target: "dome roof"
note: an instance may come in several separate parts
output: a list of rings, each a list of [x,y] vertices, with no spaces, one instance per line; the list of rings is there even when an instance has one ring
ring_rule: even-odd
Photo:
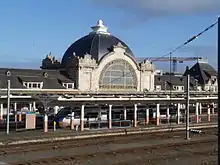
[[[62,59],[62,64],[66,65],[64,64],[67,62],[69,62],[69,58],[71,58],[75,53],[75,56],[84,57],[85,54],[90,54],[92,57],[93,58],[97,60],[101,59],[104,54],[108,53],[112,46],[116,45],[120,42],[125,48],[126,46],[126,53],[131,54],[129,55],[134,56],[131,50],[124,42],[117,38],[111,35],[107,31],[107,27],[104,26],[102,21],[100,20],[99,20],[96,26],[91,27],[93,31],[87,35],[81,38],[72,44],[66,51]]]

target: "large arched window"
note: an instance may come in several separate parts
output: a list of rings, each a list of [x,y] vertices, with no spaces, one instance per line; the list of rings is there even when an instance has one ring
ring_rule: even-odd
[[[100,89],[136,89],[137,87],[137,80],[135,71],[131,65],[127,62],[123,60],[114,60],[107,64],[103,70],[100,77],[99,84]]]

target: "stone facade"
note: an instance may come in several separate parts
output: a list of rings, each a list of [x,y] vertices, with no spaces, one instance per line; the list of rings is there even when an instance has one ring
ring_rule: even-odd
[[[212,76],[208,81],[207,83],[203,85],[203,90],[206,91],[210,91],[217,92],[218,90],[218,85],[217,76]]]
[[[125,47],[123,47],[119,42],[117,46],[113,46],[113,50],[108,53],[104,56],[98,62],[94,59],[91,58],[91,55],[87,54],[83,57],[79,58],[78,63],[78,69],[75,70],[79,76],[78,75],[78,80],[76,80],[78,83],[78,89],[82,91],[100,91],[99,84],[100,77],[106,65],[112,61],[119,60],[123,60],[130,64],[130,65],[133,69],[137,82],[136,85],[136,89],[137,91],[141,91],[145,90],[152,91],[154,90],[154,68],[151,62],[149,61],[145,61],[141,63],[138,64],[133,57],[128,54],[125,53]],[[125,91],[134,90],[132,89],[120,89],[123,90],[127,90]],[[118,89],[110,89],[113,90],[120,90]]]
[[[62,59],[61,63],[56,62],[55,66],[54,59],[51,54],[44,59],[42,63],[42,68],[47,69],[52,69],[59,70],[62,75],[74,82],[74,88],[83,91],[93,91],[91,92],[100,91],[138,91],[136,92],[145,91],[154,91],[154,67],[150,61],[145,61],[138,64],[133,53],[131,50],[124,42],[110,34],[107,30],[108,28],[103,25],[103,21],[99,20],[96,25],[91,27],[92,28],[92,32],[73,43],[66,51]]]
[[[79,61],[78,67],[79,67],[77,71],[78,71],[78,89],[82,90],[83,91],[89,91],[93,90],[95,74],[94,73],[95,71],[98,67],[98,65],[95,60],[91,58],[91,55],[87,54],[83,57],[85,58],[80,58]]]
[[[140,83],[141,81],[140,86],[141,84],[140,89],[140,91],[144,91],[142,90],[149,91],[153,91],[154,89],[154,69],[153,65],[151,61],[145,61],[141,63],[140,64]]]

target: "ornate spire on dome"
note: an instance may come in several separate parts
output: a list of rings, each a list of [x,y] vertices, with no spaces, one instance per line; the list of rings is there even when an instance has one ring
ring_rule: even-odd
[[[107,30],[109,29],[107,27],[103,25],[103,21],[102,20],[98,20],[97,25],[96,26],[92,26],[91,29],[94,30],[90,33],[104,34],[110,35],[110,32],[109,34]]]

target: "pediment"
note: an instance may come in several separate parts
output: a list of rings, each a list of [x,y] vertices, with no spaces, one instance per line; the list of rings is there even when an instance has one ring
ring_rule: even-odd
[[[123,46],[121,42],[118,42],[118,44],[113,46],[113,51],[116,53],[120,53],[125,54],[127,48],[124,46]]]

